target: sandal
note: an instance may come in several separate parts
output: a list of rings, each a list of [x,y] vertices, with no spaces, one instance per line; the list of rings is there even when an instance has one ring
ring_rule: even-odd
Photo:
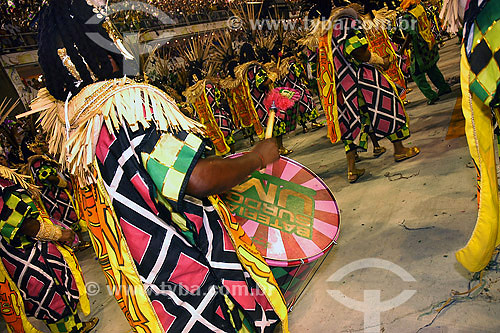
[[[97,325],[99,321],[100,320],[96,317],[92,318],[89,321],[81,323],[83,324],[83,326],[81,332],[83,333],[87,333],[92,331]]]
[[[78,246],[75,248],[74,252],[78,252],[87,249],[92,246],[91,242],[85,241],[81,241]]]
[[[416,156],[420,153],[420,149],[417,147],[412,147],[407,150],[406,153],[400,154],[394,154],[394,156],[395,162],[399,162],[412,158]]]
[[[386,152],[386,148],[384,147],[378,146],[380,147],[374,147],[373,154],[374,157],[377,158],[384,154]]]
[[[279,154],[283,156],[289,155],[289,154],[293,153],[293,150],[291,150],[284,148],[280,148],[279,150]]]
[[[316,130],[324,127],[325,125],[326,124],[321,124],[313,122],[312,124],[311,122],[311,126],[312,130]]]
[[[354,183],[365,173],[365,169],[356,169],[356,170],[352,172],[348,172],[348,180],[350,184]]]

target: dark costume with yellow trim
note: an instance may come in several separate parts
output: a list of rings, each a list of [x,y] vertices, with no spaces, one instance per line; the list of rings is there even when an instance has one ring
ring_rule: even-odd
[[[56,242],[39,241],[21,234],[18,230],[27,217],[37,219],[39,223],[52,225],[53,223],[42,207],[36,205],[31,196],[40,194],[27,192],[31,189],[25,182],[22,177],[6,167],[0,166],[0,202],[1,206],[0,221],[0,255],[1,259],[0,268],[0,299],[2,311],[9,331],[20,332],[37,332],[26,319],[26,315],[42,320],[47,324],[52,332],[79,332],[82,328],[82,324],[76,312],[79,304],[84,314],[88,315],[90,311],[89,302],[86,291],[81,270],[71,249]]]

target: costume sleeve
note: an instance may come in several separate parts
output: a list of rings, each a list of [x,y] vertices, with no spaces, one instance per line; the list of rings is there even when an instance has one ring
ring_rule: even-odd
[[[362,47],[368,47],[368,42],[364,33],[363,28],[358,21],[350,18],[346,18],[344,27],[348,30],[348,34],[344,43],[344,54],[347,58],[351,58],[352,52]]]
[[[141,158],[143,165],[160,193],[165,198],[175,205],[183,199],[190,176],[196,164],[203,153],[205,146],[203,140],[193,134],[185,132],[180,132],[176,134],[162,133],[156,143],[148,148],[146,147],[141,153]]]
[[[263,84],[268,78],[267,72],[261,67],[259,67],[255,77],[257,90],[258,89],[262,91],[264,89]]]
[[[26,218],[30,217],[34,218],[38,218],[38,212],[33,202],[23,189],[19,188],[16,189],[16,185],[9,188],[2,188],[2,205],[0,215],[0,233],[8,242],[12,241],[17,235],[19,228]]]
[[[58,176],[58,171],[56,167],[52,164],[51,163],[41,162],[42,163],[38,166],[40,167],[33,167],[35,180],[46,186],[50,186],[53,185],[48,179],[48,177],[53,176]]]
[[[303,74],[304,71],[302,65],[297,62],[296,62],[292,64],[292,66],[291,70],[293,70],[294,74],[297,78],[301,78]]]

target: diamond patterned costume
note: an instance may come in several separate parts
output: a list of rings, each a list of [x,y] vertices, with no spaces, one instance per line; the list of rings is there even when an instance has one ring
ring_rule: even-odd
[[[1,259],[0,270],[0,289],[4,294],[8,289],[11,296],[8,298],[0,296],[1,309],[13,309],[11,315],[6,317],[6,321],[14,331],[20,331],[37,332],[26,320],[26,315],[34,317],[45,322],[53,332],[78,332],[83,326],[76,313],[77,304],[80,304],[85,314],[90,312],[89,303],[86,293],[81,271],[77,261],[70,249],[55,242],[38,241],[25,235],[20,234],[19,229],[26,218],[35,218],[41,223],[53,224],[42,207],[37,207],[26,190],[9,179],[0,178],[0,202],[1,206],[0,221],[0,255]],[[9,311],[3,311],[5,315]]]
[[[324,109],[327,114],[327,123],[329,127],[329,136],[333,143],[342,138],[347,152],[359,147],[353,142],[360,134],[360,148],[366,149],[366,136],[369,130],[373,131],[378,138],[386,137],[392,141],[405,140],[409,135],[405,110],[393,83],[371,64],[357,62],[351,54],[357,49],[368,45],[359,20],[347,13],[338,16],[332,24],[332,28],[321,38],[318,53],[318,73],[320,90]],[[334,72],[335,82],[328,82]],[[336,90],[336,96],[333,95]]]

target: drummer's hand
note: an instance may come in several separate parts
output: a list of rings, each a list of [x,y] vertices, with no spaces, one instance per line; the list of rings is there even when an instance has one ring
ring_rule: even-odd
[[[61,238],[58,241],[70,244],[74,241],[75,237],[75,233],[73,230],[69,229],[63,229],[62,232]]]
[[[279,159],[279,152],[276,140],[275,138],[270,138],[272,139],[267,139],[260,142],[255,145],[252,151],[260,155],[259,158],[262,158],[262,163],[264,164],[260,167],[263,168],[268,165]]]

